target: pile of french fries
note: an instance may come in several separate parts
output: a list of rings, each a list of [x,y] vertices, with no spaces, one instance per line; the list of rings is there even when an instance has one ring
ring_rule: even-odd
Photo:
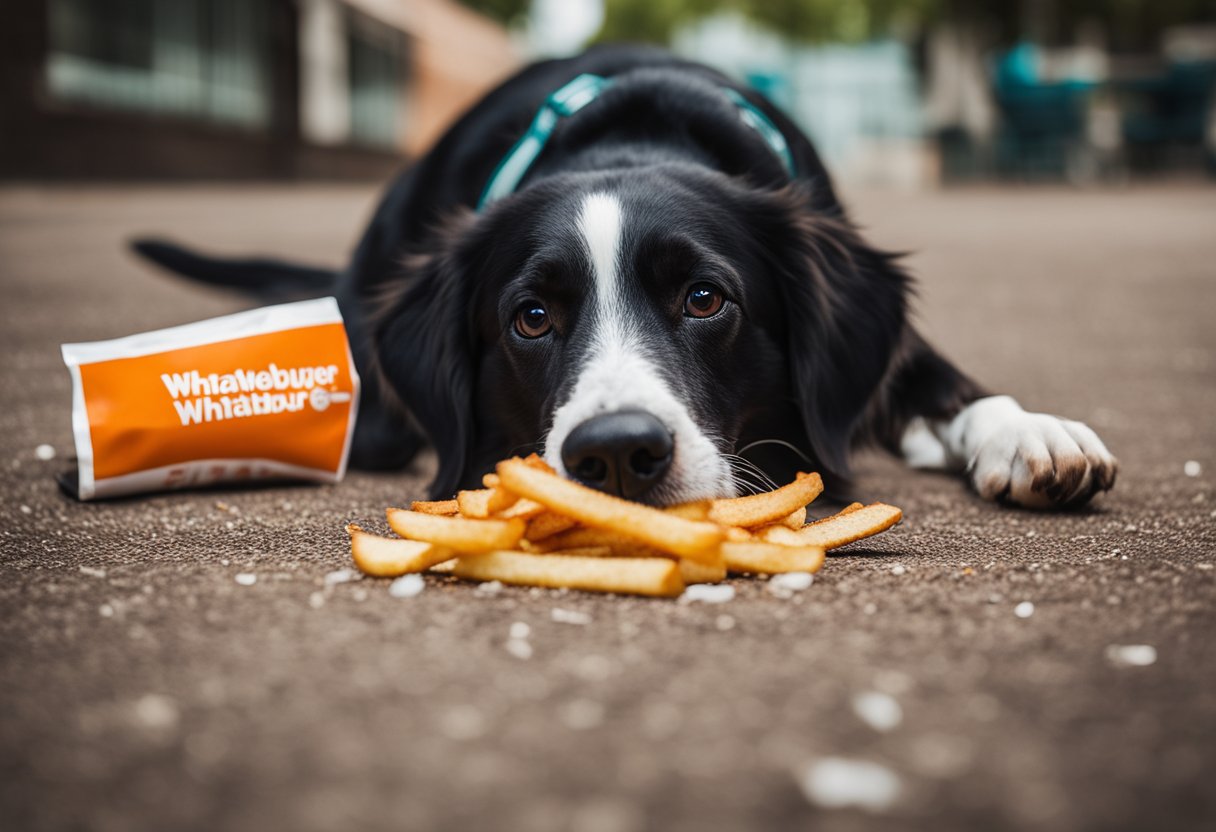
[[[902,518],[900,509],[884,504],[854,504],[832,517],[806,524],[806,508],[824,489],[819,474],[800,474],[788,485],[763,494],[655,508],[608,495],[562,477],[537,456],[507,459],[483,479],[484,489],[461,491],[454,500],[412,503],[410,510],[387,508],[388,524],[401,538],[376,536],[351,523],[348,527],[354,564],[367,575],[389,577],[424,571],[444,572],[466,579],[520,585],[671,597],[680,595],[688,584],[721,582],[730,573],[816,572],[823,564],[826,551],[884,531]]]

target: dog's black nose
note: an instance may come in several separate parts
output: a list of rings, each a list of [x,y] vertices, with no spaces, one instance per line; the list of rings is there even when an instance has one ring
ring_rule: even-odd
[[[632,499],[637,499],[662,479],[672,462],[673,438],[667,428],[653,415],[641,410],[623,410],[590,418],[576,427],[562,444],[562,461],[572,477],[593,488]]]

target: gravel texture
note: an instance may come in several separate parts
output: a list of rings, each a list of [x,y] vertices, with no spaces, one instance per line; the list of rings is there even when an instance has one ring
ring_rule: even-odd
[[[694,604],[468,584],[428,577],[423,591],[351,576],[342,525],[351,519],[382,529],[382,507],[419,497],[431,460],[400,476],[353,475],[342,485],[173,494],[82,506],[59,496],[51,478],[72,457],[68,382],[57,344],[122,335],[237,310],[239,300],[151,274],[122,250],[127,235],[155,229],[225,252],[266,251],[338,263],[372,207],[374,189],[335,186],[216,188],[0,189],[0,269],[4,406],[0,415],[0,816],[11,830],[521,829],[598,831],[775,829],[1210,829],[1216,818],[1216,452],[1216,190],[1182,186],[1122,191],[968,190],[916,195],[854,194],[855,213],[879,244],[907,250],[922,281],[920,317],[933,340],[992,388],[1092,424],[1122,461],[1119,485],[1090,511],[1052,516],[981,504],[955,478],[912,472],[878,455],[860,460],[860,494],[903,506],[906,522],[879,538],[841,550],[804,590],[735,579],[733,600]]]

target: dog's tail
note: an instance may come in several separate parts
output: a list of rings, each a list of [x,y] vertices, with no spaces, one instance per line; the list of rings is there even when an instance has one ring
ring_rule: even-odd
[[[134,239],[130,244],[133,250],[148,260],[169,271],[206,284],[238,291],[261,299],[274,300],[291,300],[325,296],[333,292],[338,274],[335,270],[294,264],[263,258],[213,258],[196,253],[169,241],[152,238]]]

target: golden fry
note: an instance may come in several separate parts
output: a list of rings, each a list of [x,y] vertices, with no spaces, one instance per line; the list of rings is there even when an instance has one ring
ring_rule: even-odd
[[[868,506],[857,508],[850,507],[841,513],[806,526],[796,531],[777,526],[771,527],[764,532],[763,539],[769,542],[795,546],[816,546],[826,549],[833,549],[882,532],[899,522],[902,517],[901,509],[881,503],[875,503]]]
[[[515,495],[499,487],[462,491],[458,493],[457,498],[460,513],[463,517],[484,519],[509,508],[517,502],[519,498]]]
[[[528,520],[525,536],[527,540],[535,542],[543,540],[551,536],[572,528],[577,525],[576,521],[557,513],[550,511],[546,508],[543,512]]]
[[[763,525],[784,518],[813,501],[823,490],[822,480],[817,473],[807,474],[799,473],[794,481],[774,491],[749,496],[714,501],[709,516],[710,520],[727,526],[751,527]]]
[[[604,546],[588,546],[584,547],[576,547],[540,552],[531,552],[535,554],[588,557],[592,557],[609,558],[614,556],[614,552],[610,547]]]
[[[635,539],[611,530],[587,527],[578,527],[552,536],[536,543],[536,550],[541,551],[555,551],[565,549],[585,547],[607,547],[615,556],[642,557],[664,556],[673,557],[667,553],[644,544]]]
[[[737,527],[724,527],[726,540],[732,542],[746,542],[753,539],[753,534],[746,529]]]
[[[668,514],[690,520],[703,521],[708,520],[713,501],[705,500],[692,502],[679,504],[666,507],[662,510]]]
[[[411,510],[423,513],[444,516],[456,515],[459,511],[458,500],[452,499],[453,500],[431,501],[413,501],[411,504]]]
[[[826,554],[822,548],[811,546],[790,546],[761,542],[735,543],[722,543],[722,554],[728,570],[734,572],[766,573],[770,574],[799,571],[814,572],[821,568]]]
[[[716,526],[706,522],[686,520],[652,508],[623,500],[528,466],[522,460],[514,459],[499,463],[497,472],[504,487],[589,526],[616,530],[662,550],[701,562],[713,562],[717,557],[716,548],[724,533]]]
[[[452,557],[452,551],[426,542],[383,537],[369,533],[352,523],[346,527],[350,536],[352,557],[357,567],[366,574],[378,577],[395,577],[409,573],[423,571]]]
[[[530,520],[548,511],[544,506],[531,500],[520,498],[514,504],[507,508],[494,514],[493,516],[500,519],[505,519],[518,518],[526,520]]]
[[[459,517],[443,517],[391,508],[386,511],[389,526],[402,537],[429,542],[463,553],[476,553],[516,547],[522,537],[526,526],[523,520],[474,519]]]
[[[536,470],[540,470],[552,474],[557,474],[556,470],[546,462],[537,453],[533,453],[523,459],[524,464]]]
[[[685,587],[675,561],[660,558],[648,559],[580,557],[564,555],[535,555],[506,551],[494,551],[489,553],[460,557],[453,571],[458,577],[482,581],[495,580],[510,584],[671,597],[680,595]]]
[[[727,568],[725,562],[720,562],[716,564],[707,564],[679,558],[678,563],[680,575],[685,584],[704,583],[717,583],[727,578]]]
[[[803,506],[778,522],[791,529],[798,529],[806,524],[807,510],[805,506]]]

